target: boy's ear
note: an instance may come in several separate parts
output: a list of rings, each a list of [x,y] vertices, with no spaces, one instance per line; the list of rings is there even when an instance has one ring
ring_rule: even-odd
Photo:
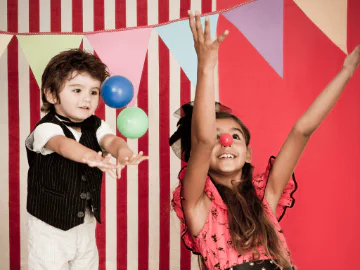
[[[246,158],[246,162],[248,163],[251,163],[252,159],[252,149],[249,145],[247,148]]]
[[[52,104],[56,104],[57,103],[57,99],[55,95],[51,92],[49,88],[45,88],[44,91],[45,96],[47,101]]]

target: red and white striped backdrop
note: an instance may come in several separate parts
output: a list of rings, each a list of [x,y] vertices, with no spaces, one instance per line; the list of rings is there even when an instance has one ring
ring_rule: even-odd
[[[175,130],[177,119],[171,115],[181,104],[190,100],[195,92],[189,81],[161,39],[154,30],[151,35],[140,86],[138,104],[149,116],[149,132],[139,140],[129,140],[128,143],[134,151],[143,151],[151,157],[150,161],[123,170],[122,178],[117,181],[109,177],[104,178],[102,218],[106,221],[97,227],[97,238],[100,260],[100,269],[197,269],[197,260],[181,243],[178,219],[170,208],[171,192],[177,184],[177,175],[181,165],[168,146],[169,135]],[[27,172],[28,167],[24,142],[30,131],[41,118],[39,88],[15,36],[0,59],[0,71],[1,155],[0,201],[1,205],[0,220],[0,269],[27,269],[27,214],[26,210]],[[12,32],[82,32],[156,24],[186,16],[189,9],[198,10],[204,13],[216,10],[216,0],[42,0],[0,0],[0,30]],[[97,115],[106,120],[116,130],[116,117],[119,112],[102,105],[97,111]],[[88,50],[93,50],[85,37],[82,46]]]

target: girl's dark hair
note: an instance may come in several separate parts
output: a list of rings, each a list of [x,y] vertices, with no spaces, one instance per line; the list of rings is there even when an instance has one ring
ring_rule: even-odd
[[[42,103],[41,112],[48,112],[54,108],[54,105],[48,102],[46,98],[45,91],[49,91],[60,103],[59,94],[65,83],[65,81],[71,79],[72,74],[75,70],[79,73],[88,73],[93,78],[100,81],[101,84],[109,75],[106,65],[94,55],[81,49],[69,49],[71,50],[64,51],[54,56],[47,65],[42,75],[42,83],[41,87]]]
[[[287,252],[282,246],[273,225],[265,214],[262,202],[256,194],[255,189],[252,183],[253,175],[253,166],[249,163],[245,163],[242,170],[242,181],[233,181],[233,188],[231,189],[222,185],[214,183],[228,209],[229,229],[233,246],[239,254],[245,254],[252,251],[254,262],[261,257],[257,247],[264,246],[266,255],[275,260],[277,265],[282,268],[291,266]],[[181,142],[181,151],[185,161],[189,161],[191,146],[191,116],[186,119],[186,115],[178,121],[178,130],[170,137],[170,143],[180,136]],[[247,127],[235,116],[227,112],[216,112],[216,119],[222,119],[231,118],[240,126],[244,133],[247,148],[250,143],[250,133]],[[202,258],[200,260],[202,268],[206,268]]]

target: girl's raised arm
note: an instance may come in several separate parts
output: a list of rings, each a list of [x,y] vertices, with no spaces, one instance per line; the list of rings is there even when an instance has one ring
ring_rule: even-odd
[[[360,62],[360,45],[355,48],[353,52],[346,57],[343,67],[341,70],[319,95],[307,110],[297,121],[293,127],[281,149],[275,161],[269,176],[268,182],[265,193],[265,196],[274,212],[285,187],[292,174],[299,159],[311,135],[317,128],[329,113],[339,98],[347,83],[354,73]]]

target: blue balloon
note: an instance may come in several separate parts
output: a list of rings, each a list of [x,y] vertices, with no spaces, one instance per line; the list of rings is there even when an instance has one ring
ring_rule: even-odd
[[[126,106],[133,98],[134,94],[134,89],[132,83],[126,78],[122,76],[118,75],[113,75],[115,76],[111,76],[104,81],[101,87],[101,96],[107,106],[114,108],[122,108]]]

